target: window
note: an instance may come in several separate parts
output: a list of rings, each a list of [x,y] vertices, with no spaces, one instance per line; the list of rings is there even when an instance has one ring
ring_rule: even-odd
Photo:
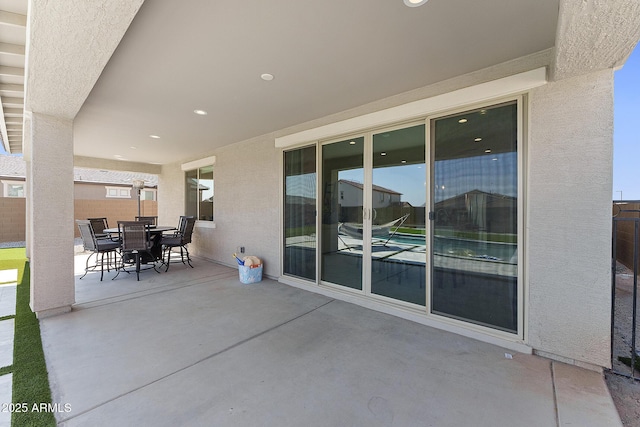
[[[105,186],[106,190],[106,197],[109,198],[131,198],[131,188],[129,187],[115,187]]]
[[[25,183],[21,181],[4,181],[3,179],[4,195],[5,197],[20,198],[25,198]]]
[[[156,200],[156,190],[154,189],[145,189],[141,190],[141,200],[145,200],[154,201]]]
[[[214,193],[213,165],[208,165],[195,169],[185,171],[185,190],[186,198],[185,211],[187,216],[194,216],[201,221],[213,221]]]

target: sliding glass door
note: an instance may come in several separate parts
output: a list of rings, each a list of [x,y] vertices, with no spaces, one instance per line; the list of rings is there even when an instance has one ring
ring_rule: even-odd
[[[520,124],[519,101],[509,102],[413,123],[373,130],[285,153],[284,273],[337,289],[430,315],[445,317],[513,334],[521,334],[522,314],[520,270],[522,221],[519,170],[522,154],[519,150]]]
[[[424,306],[426,297],[426,246],[425,223],[426,190],[425,145],[425,124],[373,134],[372,167],[372,183],[370,191],[371,216],[370,247],[371,271],[371,293],[397,300]]]
[[[518,331],[518,137],[517,102],[490,107],[432,120],[431,133],[433,152],[431,161],[433,191],[432,206],[433,215],[432,244],[431,311],[436,314],[514,333]]]
[[[328,144],[322,146],[321,217],[321,280],[354,289],[363,290],[362,260],[363,256],[363,202],[364,162],[365,143],[363,136]]]
[[[425,307],[426,297],[426,249],[425,216],[426,203],[425,124],[419,124],[372,133],[322,145],[322,188],[321,281],[362,291],[366,295],[374,295]]]

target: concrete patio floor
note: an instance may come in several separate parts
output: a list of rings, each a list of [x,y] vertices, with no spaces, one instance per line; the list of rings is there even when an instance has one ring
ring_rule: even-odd
[[[122,274],[112,282],[113,273],[106,273],[102,283],[97,272],[76,281],[76,305],[71,313],[41,320],[42,337],[54,402],[71,409],[56,414],[59,425],[68,426],[303,426],[559,426],[621,426],[621,422],[601,374],[531,355],[513,354],[512,360],[504,356],[508,350],[267,280],[251,285],[240,284],[237,270],[196,258],[193,269],[173,264],[168,273],[143,272],[139,283],[133,275]],[[76,256],[77,273],[83,270],[84,256]]]

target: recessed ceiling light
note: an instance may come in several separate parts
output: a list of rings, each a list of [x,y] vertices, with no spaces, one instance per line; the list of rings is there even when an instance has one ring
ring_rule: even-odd
[[[148,136],[151,138],[156,139],[160,139],[160,136],[152,134]]]
[[[193,112],[198,115],[204,116],[208,114],[207,111],[199,109],[195,109]]]
[[[356,143],[356,142],[352,140],[352,141],[349,142],[350,145],[355,145]]]
[[[274,77],[273,75],[268,73],[263,73],[265,74],[261,74],[261,79],[265,80],[266,81],[271,81],[275,78]]]
[[[482,141],[482,138],[479,137],[474,139],[475,142],[479,142]]]
[[[404,164],[408,162],[406,160],[402,160],[402,161],[400,162]]]
[[[479,114],[484,115],[487,113],[487,110],[483,109],[479,111]]]
[[[382,156],[386,156],[387,153],[385,152],[381,152],[380,155]]]
[[[491,153],[491,149],[487,149],[486,148],[485,153]]]
[[[426,3],[429,0],[404,0],[405,5],[409,7],[417,7],[422,5]]]
[[[468,120],[465,118],[460,119],[458,122],[461,123],[466,123]]]

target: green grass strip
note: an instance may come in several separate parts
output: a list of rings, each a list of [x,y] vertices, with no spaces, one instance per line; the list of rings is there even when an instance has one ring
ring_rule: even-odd
[[[40,334],[39,322],[29,306],[30,290],[29,266],[25,256],[24,248],[0,249],[0,270],[18,269],[18,280],[16,290],[16,307],[14,339],[14,362],[4,373],[12,373],[13,389],[12,387],[13,403],[29,409],[24,412],[12,412],[12,426],[29,427],[44,427],[56,425],[54,414],[50,412],[33,411],[32,408],[40,408],[40,403],[51,405],[51,394]]]

